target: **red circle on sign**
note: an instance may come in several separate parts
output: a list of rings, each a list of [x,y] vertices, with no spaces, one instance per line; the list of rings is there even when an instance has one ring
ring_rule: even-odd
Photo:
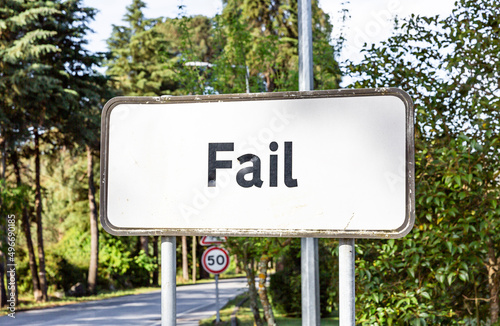
[[[212,274],[219,274],[223,272],[228,268],[230,261],[229,255],[226,249],[213,246],[205,250],[202,256],[202,267],[208,272]]]

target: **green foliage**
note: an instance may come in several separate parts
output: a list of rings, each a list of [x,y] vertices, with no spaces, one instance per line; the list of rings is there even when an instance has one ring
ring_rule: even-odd
[[[285,252],[279,262],[277,262],[277,271],[271,275],[269,291],[273,301],[273,305],[277,311],[277,312],[292,316],[300,317],[302,312],[301,305],[301,277],[300,273],[301,269],[300,258],[300,241],[295,240]]]
[[[23,208],[28,201],[29,203],[29,199],[32,194],[31,188],[28,185],[22,184],[14,186],[6,183],[5,180],[0,180],[0,201],[1,205],[0,209],[0,213],[2,216],[9,215],[15,215],[20,218]]]
[[[138,255],[134,257],[134,261],[137,266],[141,269],[143,269],[149,272],[154,272],[152,271],[158,270],[158,264],[157,264],[152,256],[145,253],[145,252],[141,250]],[[149,282],[149,278],[148,276],[148,280]]]
[[[146,255],[142,250],[137,252],[136,247],[137,237],[115,237],[105,232],[101,232],[99,246],[99,277],[101,286],[116,288],[129,288],[149,284],[150,272],[157,270],[158,266],[154,261],[153,257]]]
[[[132,259],[130,256],[131,253],[128,249],[128,247],[123,238],[108,236],[104,233],[101,241],[99,250],[100,254],[99,259],[99,276],[110,279],[111,281],[119,279],[121,275],[125,274],[130,267]]]
[[[48,2],[44,4],[38,3],[29,5],[23,4],[18,1],[6,1],[8,5],[1,8],[0,15],[0,29],[3,31],[2,36],[3,41],[9,41],[9,46],[1,46],[0,53],[4,62],[15,63],[19,60],[23,60],[33,58],[40,58],[42,55],[59,51],[56,45],[44,43],[47,39],[56,35],[55,31],[46,30],[42,28],[26,31],[22,31],[28,26],[36,24],[38,21],[61,13],[55,6],[53,2]]]
[[[500,149],[499,145],[500,117],[499,96],[500,40],[499,35],[500,9],[498,1],[458,1],[453,14],[448,18],[414,16],[400,23],[397,33],[380,46],[365,49],[365,60],[359,65],[351,65],[352,72],[359,78],[354,87],[400,87],[407,91],[415,102],[416,221],[414,230],[404,239],[377,242],[358,241],[358,256],[356,261],[359,278],[357,290],[362,300],[357,301],[358,321],[368,325],[403,324],[411,325],[487,323],[495,318],[500,278],[497,271],[500,265],[500,239],[497,231],[500,225],[498,201],[499,194]]]
[[[285,0],[274,2],[270,5],[260,1],[232,1],[225,1],[223,12],[213,19],[213,29],[191,30],[200,21],[200,17],[183,17],[177,20],[178,33],[181,37],[182,57],[176,68],[180,85],[188,94],[233,93],[246,93],[248,83],[250,92],[298,90],[298,57],[297,2]],[[331,26],[328,16],[319,7],[315,0],[312,4],[313,20],[313,34],[314,80],[316,89],[328,89],[337,88],[340,78],[340,71],[334,57],[336,51],[330,43]],[[196,62],[206,61],[211,65],[202,67],[182,66],[187,62]],[[206,44],[208,48],[200,48],[197,44]]]
[[[184,16],[174,19],[167,19],[157,26],[158,30],[162,32],[162,37],[168,42],[169,46],[167,51],[160,53],[166,66],[174,71],[174,77],[170,83],[174,86],[169,89],[171,95],[201,94],[205,93],[206,87],[209,83],[210,79],[210,68],[202,67],[196,69],[185,65],[191,62],[211,62],[215,51],[213,29],[213,23],[211,19],[204,16],[199,15],[191,17]]]
[[[277,271],[271,275],[269,291],[272,298],[273,304],[277,311],[288,316],[300,317],[302,312],[301,279],[300,239],[294,239],[289,246],[286,247],[277,263]],[[318,252],[319,253],[320,299],[320,313],[322,317],[328,316],[332,312],[337,301],[337,292],[334,274],[338,270],[336,261],[331,254],[332,248],[336,243],[320,240]]]
[[[108,41],[111,57],[107,64],[108,69],[107,74],[113,77],[116,86],[124,95],[133,96],[155,96],[165,94],[169,94],[170,85],[169,80],[173,80],[173,72],[167,68],[159,54],[167,52],[167,43],[158,30],[157,26],[162,19],[146,19],[141,10],[146,6],[144,2],[140,0],[134,0],[131,5],[127,7],[127,11],[124,20],[129,26],[118,26],[114,25],[112,34]]]
[[[47,279],[53,290],[64,290],[65,292],[69,291],[72,286],[79,282],[85,283],[86,275],[88,268],[82,267],[71,263],[64,257],[51,251],[48,251],[46,257],[47,264],[46,268],[47,274]]]
[[[0,143],[6,146],[6,162],[13,165],[13,169],[8,168],[6,180],[10,187],[14,184],[20,186],[25,182],[29,185],[31,198],[24,197],[20,208],[16,208],[19,218],[26,215],[29,229],[36,213],[41,236],[37,237],[37,246],[41,247],[45,236],[44,250],[34,249],[43,255],[46,249],[48,256],[46,267],[48,276],[53,288],[67,288],[70,283],[85,276],[80,272],[85,266],[85,253],[80,243],[75,243],[70,240],[82,239],[88,227],[86,223],[81,223],[83,214],[87,213],[86,190],[77,166],[70,166],[70,175],[65,174],[68,164],[75,163],[78,152],[69,160],[67,150],[72,149],[82,149],[76,144],[86,144],[95,148],[98,141],[99,107],[102,101],[101,96],[106,93],[106,79],[95,70],[103,58],[102,54],[91,53],[85,49],[85,35],[89,31],[88,22],[95,16],[95,9],[83,7],[81,0],[55,1],[6,1],[0,4],[0,111]],[[49,168],[41,171],[34,167],[30,157],[42,155],[42,166],[45,162]],[[34,210],[35,194],[31,188],[41,189],[43,205]],[[29,273],[23,273],[20,282],[23,288],[29,288]],[[20,264],[26,264],[29,254],[20,247]],[[68,246],[66,252],[53,244],[59,241]],[[19,233],[20,244],[25,245],[27,240]],[[44,272],[40,259],[38,264],[43,278]],[[43,208],[47,208],[47,214],[43,214]],[[35,184],[40,178],[42,185]]]

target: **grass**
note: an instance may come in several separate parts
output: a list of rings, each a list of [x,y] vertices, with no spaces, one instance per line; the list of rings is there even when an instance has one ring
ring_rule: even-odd
[[[238,304],[244,299],[248,297],[248,294],[243,294],[228,302],[220,311],[220,316],[221,322],[217,325],[222,326],[231,326],[231,315]],[[253,316],[250,310],[249,302],[247,299],[239,309],[236,315],[238,326],[253,326],[254,324]],[[287,317],[274,311],[276,321],[276,325],[283,326],[301,326],[302,322],[300,318]],[[321,326],[338,326],[339,324],[338,317],[321,318]],[[200,322],[200,326],[213,326],[215,323],[215,316],[211,317],[212,318],[205,319]],[[261,314],[262,316],[262,309]]]

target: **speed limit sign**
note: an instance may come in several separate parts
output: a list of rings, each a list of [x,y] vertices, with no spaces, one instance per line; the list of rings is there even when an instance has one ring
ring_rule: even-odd
[[[208,272],[212,274],[219,274],[224,272],[228,267],[230,262],[230,258],[228,253],[225,249],[213,246],[204,251],[202,258],[202,265],[204,269]]]

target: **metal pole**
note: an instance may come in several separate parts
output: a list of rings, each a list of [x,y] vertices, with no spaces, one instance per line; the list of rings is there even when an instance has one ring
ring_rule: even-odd
[[[176,236],[162,236],[161,239],[161,326],[176,326]]]
[[[217,325],[220,321],[219,303],[219,297],[218,282],[219,274],[215,274],[215,278],[216,294],[216,323]]]
[[[302,326],[320,326],[319,295],[319,272],[318,249],[318,239],[312,238],[301,238],[301,260],[302,304]]]
[[[339,317],[339,326],[355,326],[355,248],[355,239],[340,239],[339,242]]]
[[[301,265],[302,287],[302,326],[320,326],[319,282],[318,239],[310,238],[303,238],[301,241]],[[313,65],[312,42],[312,25],[311,0],[298,0],[299,49],[299,91],[306,91],[313,90]]]
[[[298,9],[299,41],[299,91],[308,91],[314,89],[313,80],[313,63],[312,40],[312,27],[311,0],[298,0]]]
[[[250,93],[249,78],[249,67],[247,66],[245,66],[246,70],[245,78],[246,86],[246,93]]]

